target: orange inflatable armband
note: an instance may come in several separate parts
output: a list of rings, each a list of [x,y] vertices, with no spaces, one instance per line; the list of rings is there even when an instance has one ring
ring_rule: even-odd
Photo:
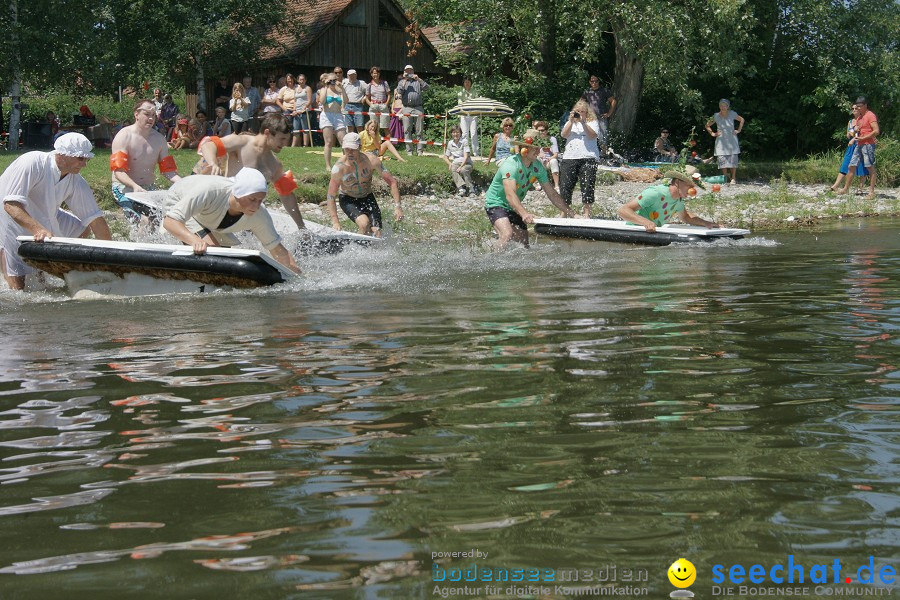
[[[177,167],[174,159],[170,154],[159,161],[158,165],[161,173],[166,173],[177,172]]]
[[[227,152],[223,143],[220,137],[216,136],[211,136],[205,139],[212,142],[216,145],[217,151],[217,157],[221,158],[221,157],[225,156]]]
[[[289,170],[280,178],[274,182],[274,188],[280,195],[285,196],[289,194],[298,187],[290,170]]]
[[[129,157],[127,153],[122,150],[111,155],[110,160],[110,170],[113,171],[121,170],[128,171],[129,167]]]

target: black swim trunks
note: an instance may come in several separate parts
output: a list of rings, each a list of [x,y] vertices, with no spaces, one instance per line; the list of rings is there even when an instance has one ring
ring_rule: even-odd
[[[514,211],[508,210],[502,207],[484,208],[492,224],[494,224],[499,219],[504,218],[508,218],[513,226],[517,227],[523,230],[527,230],[527,226],[520,215]]]
[[[341,208],[350,219],[355,223],[357,218],[364,214],[368,216],[370,220],[372,228],[378,229],[382,229],[382,215],[374,194],[370,193],[367,197],[357,198],[341,193],[339,196],[339,204]]]

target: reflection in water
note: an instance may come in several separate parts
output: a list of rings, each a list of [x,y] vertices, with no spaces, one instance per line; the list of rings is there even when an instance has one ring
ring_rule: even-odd
[[[900,375],[896,367],[900,262],[895,246],[867,235],[865,249],[855,250],[854,237],[838,232],[830,244],[811,248],[803,233],[774,242],[654,249],[596,245],[576,247],[541,242],[533,251],[496,254],[417,246],[321,258],[306,265],[307,278],[294,289],[129,301],[69,302],[45,294],[30,302],[0,297],[0,325],[8,351],[0,357],[0,515],[7,541],[0,553],[5,592],[13,598],[61,584],[59,572],[77,570],[80,578],[65,580],[71,597],[113,595],[120,585],[151,590],[175,580],[188,597],[220,592],[268,597],[428,597],[431,551],[490,551],[487,567],[595,568],[614,563],[651,570],[687,553],[693,561],[780,562],[787,553],[885,559],[894,554],[896,428],[885,423],[897,404]],[[649,587],[662,595],[670,590],[651,575]]]

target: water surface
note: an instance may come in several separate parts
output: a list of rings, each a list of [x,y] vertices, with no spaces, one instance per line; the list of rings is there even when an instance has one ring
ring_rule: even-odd
[[[898,544],[897,460],[898,334],[900,327],[900,228],[896,222],[852,221],[827,230],[757,236],[746,241],[664,248],[558,243],[542,237],[532,250],[493,254],[481,248],[394,245],[382,252],[357,252],[305,261],[306,279],[292,289],[134,300],[69,301],[59,291],[25,294],[0,293],[0,525],[0,594],[4,598],[68,597],[431,598],[432,552],[479,550],[490,554],[481,566],[596,569],[607,565],[648,570],[651,598],[671,592],[664,572],[678,556],[687,556],[700,570],[695,591],[708,598],[711,564],[783,563],[789,553],[809,562],[896,563]],[[444,567],[469,566],[473,559],[442,561]]]

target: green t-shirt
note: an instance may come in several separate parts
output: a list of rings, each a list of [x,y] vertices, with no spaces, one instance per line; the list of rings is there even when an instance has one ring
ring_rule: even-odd
[[[522,161],[521,155],[517,153],[504,160],[499,167],[486,194],[485,208],[501,207],[511,212],[512,208],[508,203],[503,183],[505,179],[513,179],[516,184],[516,193],[520,201],[524,198],[527,192],[535,181],[542,183],[547,183],[549,179],[546,169],[540,161],[536,160],[529,166],[525,167]]]
[[[662,226],[674,215],[679,213],[685,209],[684,199],[673,199],[668,185],[662,184],[645,189],[637,198],[640,208],[636,211],[638,215],[655,222],[656,226]]]

